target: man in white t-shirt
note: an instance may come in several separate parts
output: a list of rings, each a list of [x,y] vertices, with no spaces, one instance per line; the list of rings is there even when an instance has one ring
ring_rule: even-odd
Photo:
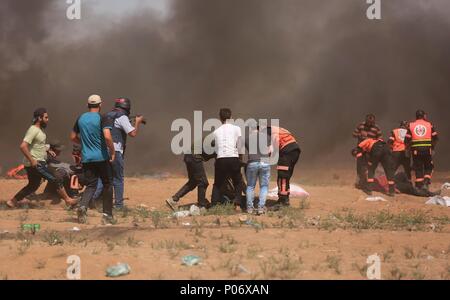
[[[236,187],[236,192],[237,198],[234,200],[239,204],[241,204],[242,188],[243,188],[242,184],[241,165],[239,149],[241,149],[243,145],[241,136],[242,136],[240,127],[234,125],[230,122],[231,116],[231,110],[227,108],[220,109],[220,118],[222,125],[215,130],[213,134],[217,157],[215,164],[215,176],[213,188],[211,205],[214,205],[220,204],[222,197],[220,190],[221,186],[225,184],[227,178],[231,178],[234,186]]]

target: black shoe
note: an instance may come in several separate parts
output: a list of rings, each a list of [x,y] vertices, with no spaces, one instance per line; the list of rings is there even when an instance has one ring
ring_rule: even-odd
[[[205,199],[204,201],[198,202],[198,206],[201,208],[203,207],[208,209],[209,207],[210,209],[211,205],[209,201]]]
[[[177,201],[175,201],[173,197],[169,197],[171,198],[166,199],[166,204],[174,211],[176,211],[178,209],[178,205]]]
[[[109,225],[113,225],[117,224],[117,221],[112,217],[114,216],[109,215],[104,213],[102,217],[102,224],[107,226]]]

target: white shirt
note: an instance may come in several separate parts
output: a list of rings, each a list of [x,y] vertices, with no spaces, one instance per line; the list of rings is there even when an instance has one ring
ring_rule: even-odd
[[[241,131],[240,127],[232,124],[226,123],[221,126],[214,131],[213,136],[214,134],[215,145],[217,156],[217,158],[229,158],[234,157],[238,158],[239,156],[238,148],[241,135]]]
[[[114,126],[116,128],[118,128],[124,131],[127,135],[131,132],[135,130],[135,129],[131,124],[129,118],[125,115],[115,119]],[[114,145],[115,151],[117,151],[123,154],[123,147],[122,143],[118,142],[116,143],[115,141]]]

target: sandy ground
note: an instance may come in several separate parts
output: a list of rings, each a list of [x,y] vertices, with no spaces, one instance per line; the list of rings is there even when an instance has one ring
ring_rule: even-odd
[[[119,262],[127,262],[133,271],[120,279],[366,279],[367,257],[375,253],[381,258],[381,279],[450,279],[450,208],[425,204],[425,198],[399,195],[384,202],[367,202],[363,193],[352,188],[353,173],[331,172],[311,172],[293,181],[302,185],[312,196],[306,201],[292,200],[292,208],[262,216],[251,216],[254,226],[243,223],[242,214],[223,209],[212,214],[178,219],[168,217],[169,211],[163,201],[184,183],[185,178],[127,178],[125,197],[129,210],[115,213],[119,224],[112,226],[102,226],[99,212],[91,209],[87,225],[77,225],[74,213],[65,209],[63,204],[53,204],[49,201],[41,201],[32,209],[7,210],[1,205],[0,216],[0,279],[66,279],[67,256],[76,255],[81,258],[81,279],[107,279],[104,269]],[[0,200],[7,200],[24,185],[25,181],[0,179]],[[192,254],[202,257],[201,264],[189,267],[181,264],[181,257]],[[448,173],[436,173],[433,190],[449,179]],[[21,224],[41,224],[41,230],[34,234],[21,229]],[[187,205],[195,202],[196,193],[191,193],[181,202]],[[70,231],[75,225],[80,231]]]

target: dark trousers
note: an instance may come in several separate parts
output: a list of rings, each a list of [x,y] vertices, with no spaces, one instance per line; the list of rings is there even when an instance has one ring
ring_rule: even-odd
[[[38,162],[38,165],[35,167],[25,167],[26,172],[28,177],[28,184],[17,193],[14,197],[17,201],[23,200],[23,199],[31,194],[36,191],[39,187],[41,183],[41,179],[46,179],[49,183],[53,184],[59,188],[62,187],[62,181],[57,179],[50,171],[47,166],[46,162]]]
[[[286,153],[280,152],[277,168],[277,174],[278,196],[278,202],[289,203],[290,187],[290,180],[293,174],[295,166],[298,161],[301,151],[300,149],[295,149]]]
[[[364,152],[364,154],[356,159],[356,168],[358,180],[358,184],[357,182],[358,187],[363,189],[367,187],[367,179],[368,163],[367,156]]]
[[[103,213],[107,214],[112,217],[113,196],[112,183],[112,170],[111,165],[109,161],[104,161],[100,162],[83,163],[83,175],[86,186],[86,188],[82,196],[80,203],[80,207],[89,208],[89,203],[92,199],[95,192],[96,191],[99,178],[101,179],[103,186],[102,200],[103,202]]]
[[[388,181],[389,185],[389,191],[393,193],[395,192],[394,171],[394,162],[392,157],[392,153],[388,145],[382,142],[377,142],[373,147],[370,153],[369,160],[368,177],[369,189],[372,190],[374,189],[374,180],[375,172],[379,164],[381,163]]]
[[[173,197],[174,200],[177,201],[188,193],[196,188],[198,193],[197,198],[198,204],[202,205],[206,205],[206,191],[209,184],[205,171],[204,167],[203,160],[199,158],[196,158],[192,155],[185,155],[184,158],[188,174],[188,181]]]
[[[235,188],[236,196],[235,200],[238,204],[242,206],[244,202],[243,203],[242,192],[243,186],[241,170],[241,164],[239,158],[218,158],[215,163],[215,176],[212,194],[212,206],[216,205],[222,202],[221,199],[223,199],[221,189],[226,182],[227,178],[231,178],[233,185]]]
[[[411,159],[409,155],[408,155],[406,151],[396,151],[391,153],[394,161],[394,174],[395,174],[399,167],[402,166],[406,175],[407,175],[408,179],[411,180]]]
[[[430,184],[431,182],[432,173],[434,168],[431,151],[431,148],[426,148],[422,149],[412,149],[413,170],[415,171],[416,181],[416,187],[420,188],[423,187],[423,184]]]

